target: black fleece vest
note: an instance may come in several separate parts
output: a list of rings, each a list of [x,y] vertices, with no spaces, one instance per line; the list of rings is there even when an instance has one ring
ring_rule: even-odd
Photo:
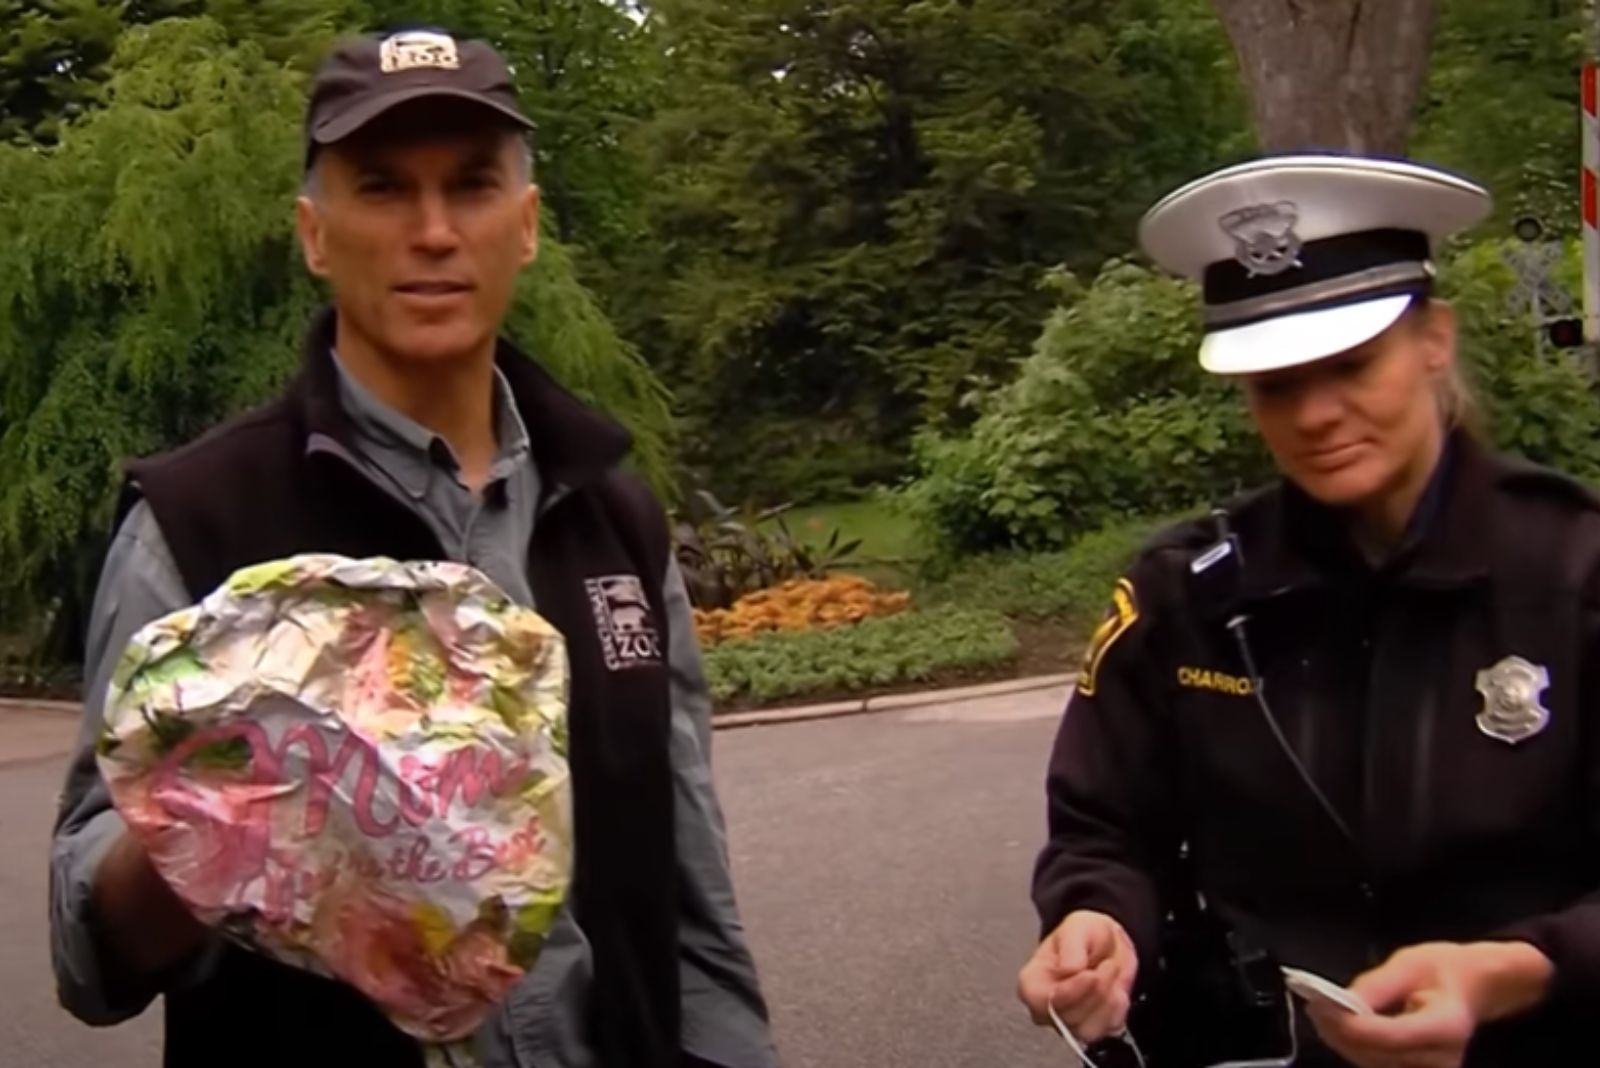
[[[679,1063],[678,907],[665,612],[660,597],[669,546],[663,515],[645,486],[615,467],[630,445],[625,430],[581,405],[529,360],[503,344],[497,358],[527,425],[546,494],[565,486],[564,495],[541,514],[528,552],[528,571],[538,610],[566,636],[571,667],[570,752],[574,796],[577,918],[593,949],[595,974],[586,1027],[607,1068],[671,1068]],[[348,422],[337,402],[337,372],[332,363],[333,316],[324,312],[309,333],[302,372],[279,399],[171,453],[129,464],[123,511],[141,497],[150,504],[190,593],[199,600],[241,566],[304,552],[440,560],[444,553],[424,521],[334,453],[350,441]],[[169,990],[166,999],[166,1068],[383,1068],[421,1065],[420,1050],[353,989],[230,946],[215,974],[197,987]],[[604,593],[620,575],[640,578],[660,651],[618,648],[618,630],[608,627]],[[641,632],[635,609],[625,636],[636,643]],[[319,435],[336,450],[307,449]]]

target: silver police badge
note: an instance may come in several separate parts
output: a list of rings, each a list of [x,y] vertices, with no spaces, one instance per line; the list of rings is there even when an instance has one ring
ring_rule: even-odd
[[[1304,243],[1294,230],[1298,220],[1298,208],[1293,202],[1281,201],[1274,203],[1249,206],[1226,214],[1219,219],[1219,226],[1236,242],[1236,258],[1247,270],[1250,277],[1275,275],[1303,266],[1299,258]]]
[[[1487,736],[1512,745],[1518,744],[1542,732],[1548,725],[1551,713],[1540,702],[1540,697],[1550,684],[1548,670],[1517,656],[1509,656],[1490,668],[1477,672],[1475,687],[1484,699],[1484,707],[1477,717],[1477,726]]]

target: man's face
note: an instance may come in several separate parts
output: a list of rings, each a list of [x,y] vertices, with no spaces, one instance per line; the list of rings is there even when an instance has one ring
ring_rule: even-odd
[[[347,140],[320,150],[310,194],[297,204],[298,227],[309,270],[330,282],[343,330],[353,331],[384,359],[400,361],[444,361],[472,355],[489,347],[510,304],[517,273],[537,255],[538,191],[529,182],[521,145],[506,129],[458,106],[424,104],[396,109]]]

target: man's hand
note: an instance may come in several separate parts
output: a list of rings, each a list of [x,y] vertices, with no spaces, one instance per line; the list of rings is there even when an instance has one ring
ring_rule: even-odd
[[[1460,1068],[1469,1043],[1479,1026],[1526,1011],[1544,999],[1554,971],[1549,959],[1526,943],[1433,944],[1406,948],[1394,954],[1386,963],[1358,978],[1349,988],[1374,1009],[1376,1015],[1362,1016],[1315,1004],[1307,1010],[1323,1042],[1358,1068]]]
[[[122,964],[141,975],[156,976],[199,948],[207,932],[153,867],[141,845],[126,832],[107,850],[96,875],[92,901],[102,935]]]
[[[1048,1007],[1052,1004],[1078,1041],[1088,1044],[1123,1031],[1138,965],[1135,948],[1120,923],[1102,913],[1085,910],[1071,913],[1041,944],[1019,974],[1018,993],[1038,1025],[1049,1024]]]

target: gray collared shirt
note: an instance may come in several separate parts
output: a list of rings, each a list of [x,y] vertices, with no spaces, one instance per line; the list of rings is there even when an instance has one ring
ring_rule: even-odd
[[[52,950],[61,1001],[72,1013],[93,1024],[113,1024],[142,1012],[159,990],[119,970],[96,933],[90,890],[105,850],[126,830],[94,765],[93,744],[101,719],[103,696],[116,660],[134,633],[146,623],[192,603],[152,511],[141,501],[127,516],[108,553],[91,616],[83,722],[62,801],[52,850],[51,907]],[[677,839],[683,898],[680,932],[684,1050],[723,1068],[768,1068],[777,1064],[753,962],[734,901],[725,829],[710,773],[711,710],[682,575],[670,564],[663,593],[668,620]],[[476,494],[462,481],[456,457],[442,439],[380,401],[340,365],[341,403],[355,426],[358,453],[340,455],[426,520],[450,559],[477,566],[518,602],[533,604],[524,560],[541,504],[541,489],[525,426],[498,372],[495,387],[497,454],[484,487]],[[488,1068],[588,1068],[598,1062],[586,1039],[585,1010],[593,970],[588,942],[568,908],[558,919],[534,968],[477,1035],[477,1054]],[[198,956],[175,982],[203,982],[214,957],[215,948]]]
[[[472,564],[520,604],[533,605],[525,559],[539,505],[541,485],[537,466],[532,462],[528,433],[501,372],[495,370],[493,415],[498,449],[483,487],[476,493],[465,484],[457,456],[443,438],[381,402],[337,359],[341,404],[356,430],[359,455],[354,458],[367,476],[402,500],[425,520],[450,559]]]

